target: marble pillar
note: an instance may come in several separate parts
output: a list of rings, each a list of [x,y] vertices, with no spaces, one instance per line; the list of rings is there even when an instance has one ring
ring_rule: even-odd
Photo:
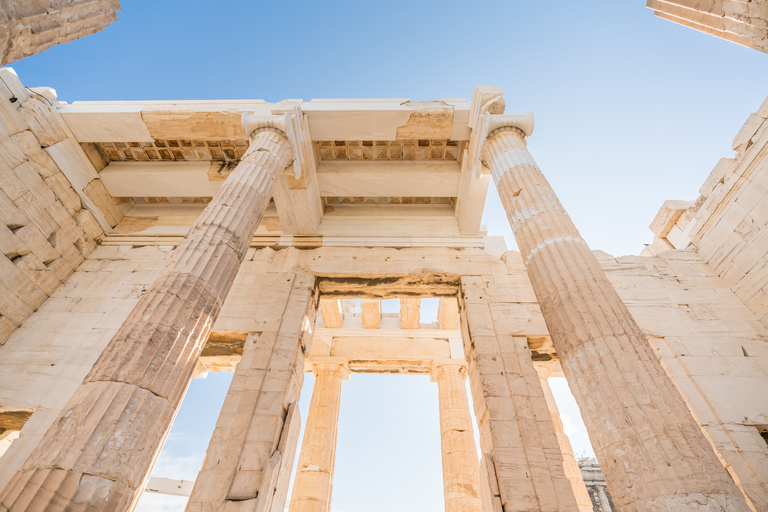
[[[445,512],[482,512],[479,465],[466,389],[467,368],[463,362],[449,362],[435,362],[431,374],[431,380],[438,384],[439,409]]]
[[[745,499],[720,462],[677,389],[664,371],[639,327],[621,300],[527,149],[525,138],[532,129],[532,117],[486,114],[484,125],[489,132],[481,149],[482,161],[491,171],[565,374],[580,408],[617,508],[623,512],[646,511],[749,511]]]
[[[610,512],[613,510],[607,497],[604,486],[596,486],[596,490],[599,501],[603,512]]]
[[[252,291],[248,306],[248,314],[260,331],[248,334],[244,344],[242,358],[238,364],[206,452],[206,456],[187,504],[187,512],[202,512],[225,509],[229,512],[243,512],[255,510],[283,512],[297,447],[301,421],[297,405],[304,376],[304,353],[310,350],[317,306],[314,274],[304,271],[290,272],[265,272],[252,276],[262,286]]]
[[[342,381],[349,379],[349,370],[346,364],[335,362],[323,362],[314,364],[315,383],[307,419],[290,505],[289,512],[330,512],[333,481]]]
[[[484,510],[498,512],[579,512],[571,483],[565,475],[563,457],[525,335],[520,337],[515,311],[517,296],[509,291],[514,289],[516,281],[509,276],[495,275],[462,276],[460,297],[461,327],[475,414],[478,426],[482,456],[480,467]]]
[[[579,512],[593,512],[592,504],[575,457],[572,447],[568,438],[564,431],[563,426],[557,406],[549,384],[548,379],[551,374],[551,368],[546,366],[537,365],[536,368],[544,395],[548,407],[563,456],[563,462],[565,473],[573,488],[579,510]]]
[[[0,511],[121,511],[130,509],[138,498],[177,408],[187,388],[203,345],[216,319],[271,196],[275,177],[292,162],[292,150],[285,136],[275,128],[260,128],[252,137],[250,148],[175,251],[168,267],[146,291],[41,441],[0,495]]]

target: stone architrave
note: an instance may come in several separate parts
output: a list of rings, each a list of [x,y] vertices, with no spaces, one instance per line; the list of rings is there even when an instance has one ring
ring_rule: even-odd
[[[460,304],[462,337],[467,361],[474,408],[478,424],[482,457],[480,468],[483,487],[481,496],[485,510],[496,512],[577,512],[578,508],[571,483],[565,475],[563,457],[525,336],[516,335],[509,309],[516,299],[507,292],[514,287],[514,280],[498,275],[462,276]]]
[[[479,466],[466,388],[467,367],[463,360],[457,361],[435,361],[431,374],[431,380],[437,383],[438,390],[442,460],[445,512],[482,512]]]
[[[581,471],[575,458],[570,441],[564,431],[558,408],[551,389],[549,385],[548,379],[552,372],[550,367],[537,365],[535,367],[539,375],[540,382],[555,429],[560,446],[564,461],[564,469],[567,477],[570,481],[572,485],[578,506],[580,512],[593,512],[593,507],[588,491],[581,475]]]
[[[0,495],[0,511],[120,511],[130,509],[138,498],[179,404],[187,388],[203,345],[221,308],[271,196],[275,178],[291,163],[293,152],[286,136],[267,121],[252,136],[249,150],[177,248],[167,270],[148,288],[41,441]]]
[[[349,379],[350,372],[347,363],[329,361],[315,363],[312,370],[315,375],[315,383],[307,419],[290,505],[289,512],[330,512],[337,437],[342,381]]]
[[[249,313],[254,322],[261,324],[260,332],[247,335],[243,350],[206,453],[206,457],[187,504],[186,511],[226,510],[232,512],[257,510],[283,512],[300,431],[300,415],[297,405],[303,380],[304,352],[309,350],[317,307],[315,299],[315,277],[309,272],[286,273],[266,272],[254,277],[261,284],[249,303]]]
[[[614,289],[527,149],[525,138],[533,130],[533,116],[495,115],[486,114],[479,137],[487,135],[481,151],[483,164],[490,168],[566,377],[577,401],[617,508],[623,512],[646,511],[749,511],[745,499],[720,462],[677,389],[664,371],[639,327]]]

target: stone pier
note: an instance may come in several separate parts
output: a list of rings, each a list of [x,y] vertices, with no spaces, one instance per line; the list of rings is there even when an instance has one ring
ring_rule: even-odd
[[[611,284],[527,149],[525,139],[533,129],[533,116],[494,115],[485,113],[484,128],[488,134],[482,149],[482,162],[490,169],[516,239],[531,282],[566,376],[580,408],[617,508],[625,512],[652,510],[723,510],[745,512],[749,510],[743,496],[717,457],[679,392],[662,368],[641,330]]]
[[[130,508],[138,497],[194,371],[199,354],[234,280],[254,232],[270,199],[275,178],[291,161],[292,150],[285,137],[273,128],[265,128],[255,134],[249,151],[193,226],[175,252],[172,265],[146,291],[47,433],[0,496],[1,509],[10,511],[123,510]]]
[[[260,332],[248,334],[243,346],[243,355],[237,367],[207,450],[207,455],[187,505],[187,511],[196,512],[225,508],[231,512],[252,510],[256,505],[264,510],[283,510],[294,462],[301,422],[297,404],[303,379],[304,353],[311,343],[316,310],[315,277],[305,272],[292,273],[266,272],[253,276],[261,287],[249,293],[251,303],[248,312]]]
[[[477,419],[482,453],[481,472],[484,510],[512,512],[548,511],[555,512],[578,512],[572,487],[564,472],[563,457],[528,345],[527,337],[516,335],[520,324],[514,296],[508,292],[513,280],[501,275],[463,276],[461,282],[461,327],[475,414]]]
[[[349,365],[336,362],[318,362],[313,365],[315,383],[307,419],[290,506],[288,512],[329,512],[331,504],[342,382],[349,379]]]
[[[482,512],[479,465],[466,389],[467,368],[464,362],[448,361],[435,361],[431,374],[432,381],[437,383],[439,403],[444,495],[446,512]]]

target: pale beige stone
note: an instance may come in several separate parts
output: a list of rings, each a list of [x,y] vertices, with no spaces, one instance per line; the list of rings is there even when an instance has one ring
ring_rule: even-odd
[[[381,300],[363,299],[360,300],[362,316],[362,326],[367,329],[379,329],[381,322]]]
[[[120,8],[119,0],[101,0],[97,1],[79,0],[63,3],[48,0],[32,3],[21,1],[6,1],[0,20],[1,33],[0,44],[4,50],[0,58],[0,66],[38,53],[54,45],[61,44],[98,32],[117,19],[116,13]]]
[[[482,486],[481,493],[486,510],[524,511],[539,510],[576,512],[578,509],[571,484],[565,474],[562,455],[556,434],[531,356],[526,336],[515,335],[515,322],[509,320],[504,297],[495,293],[511,286],[492,282],[491,276],[463,276],[461,280],[461,325],[464,350],[468,362],[469,378],[480,437]]]
[[[647,7],[654,10],[656,16],[760,51],[768,53],[768,12],[762,2],[742,2],[738,0],[702,0],[693,2],[685,0],[647,0]]]
[[[348,365],[330,361],[314,363],[313,368],[315,375],[314,388],[303,439],[290,505],[289,512],[330,512],[332,492],[342,381],[350,379]]]
[[[421,299],[417,298],[416,299],[410,298],[400,298],[400,313],[401,329],[418,329],[420,324],[420,315]]]
[[[484,147],[483,159],[490,167],[566,376],[577,400],[616,504],[623,510],[643,510],[650,506],[679,510],[698,510],[701,504],[714,510],[749,510],[742,494],[725,471],[673,383],[663,371],[638,326],[613,288],[526,148],[523,131],[513,126],[499,128],[491,133]],[[599,411],[589,405],[597,400],[606,408]],[[630,470],[636,463],[645,468],[640,474]],[[614,424],[626,425],[618,432]]]
[[[0,495],[0,503],[11,510],[65,510],[74,502],[80,502],[87,489],[99,489],[88,505],[94,510],[125,506],[131,503],[139,490],[190,379],[199,353],[227,294],[269,197],[275,176],[288,164],[290,150],[279,133],[263,131],[255,135],[250,153],[225,183],[216,198],[201,216],[174,256],[173,266],[154,282],[138,303],[91,370],[43,441]],[[111,411],[123,411],[126,407],[136,413],[116,417]],[[90,436],[95,434],[103,441],[99,444],[89,443]],[[123,449],[117,452],[110,446],[119,439]],[[132,460],[129,467],[122,463],[126,456]],[[131,350],[125,348],[131,344],[138,348]]]
[[[303,379],[303,351],[311,342],[311,331],[317,307],[314,292],[314,276],[304,272],[296,274],[276,273],[259,273],[260,287],[249,302],[251,314],[260,322],[260,333],[249,334],[244,343],[242,354],[207,451],[208,455],[198,476],[187,506],[188,511],[225,510],[283,510],[298,440],[300,422],[297,404]]]
[[[479,466],[466,390],[467,369],[464,360],[444,360],[434,363],[430,379],[438,384],[438,391],[444,494],[446,512],[482,512]]]

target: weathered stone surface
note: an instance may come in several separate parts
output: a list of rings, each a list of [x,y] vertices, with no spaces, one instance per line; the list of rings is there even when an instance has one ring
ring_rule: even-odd
[[[481,499],[480,474],[465,382],[467,375],[466,365],[463,360],[455,361],[448,360],[434,363],[434,367],[431,373],[431,380],[437,383],[439,408],[445,512],[481,512],[483,508]]]
[[[655,10],[655,15],[668,20],[735,43],[768,53],[768,10],[764,2],[758,1],[746,2],[738,0],[647,0],[647,7]]]
[[[526,148],[523,132],[515,127],[497,129],[491,133],[484,149],[483,159],[489,165],[563,368],[580,408],[616,504],[622,510],[702,510],[749,510],[743,496],[724,469],[681,396],[655,357],[641,330],[612,286]]]
[[[298,440],[299,414],[297,404],[303,379],[304,349],[310,345],[317,305],[313,275],[303,272],[297,274],[287,273],[261,273],[255,276],[261,285],[258,290],[252,290],[248,308],[260,332],[249,334],[209,445],[205,462],[198,476],[187,506],[188,511],[220,510],[226,506],[228,510],[253,510],[257,501],[261,510],[283,510]]]
[[[0,504],[9,510],[66,510],[78,503],[90,484],[89,478],[101,478],[100,491],[88,505],[89,510],[108,510],[127,499],[130,503],[138,492],[194,370],[203,343],[211,329],[247,249],[251,237],[268,202],[275,176],[289,163],[290,149],[282,137],[273,131],[263,131],[256,134],[250,151],[197,221],[174,255],[173,264],[144,294],[59,416],[59,420],[29,457],[22,469],[0,495]],[[94,395],[88,389],[113,389],[126,399],[120,409],[126,413],[117,423],[107,411],[100,412],[87,405]],[[142,422],[142,402],[148,394],[159,415],[151,422]],[[61,468],[65,475],[48,472],[47,467]],[[97,436],[101,443],[89,443],[89,435]],[[70,446],[82,446],[80,450],[61,451]],[[48,492],[38,492],[42,485]]]
[[[290,505],[289,512],[329,512],[331,508],[332,488],[335,460],[342,381],[349,379],[349,369],[347,365],[328,361],[314,364],[315,383],[299,458]]]
[[[482,452],[481,473],[484,484],[483,493],[484,509],[529,512],[540,510],[574,512],[578,510],[572,487],[564,472],[563,458],[554,428],[525,337],[516,335],[517,321],[508,314],[509,308],[502,296],[497,296],[493,291],[504,288],[504,280],[498,276],[464,276],[461,282],[461,324],[464,349],[469,365],[469,378],[480,436],[480,445]]]
[[[32,3],[24,1],[11,0],[4,3],[0,19],[0,46],[3,50],[0,60],[0,66],[38,53],[54,45],[65,43],[98,32],[117,19],[116,12],[120,9],[119,0],[76,0],[63,3],[52,0],[45,0]]]

